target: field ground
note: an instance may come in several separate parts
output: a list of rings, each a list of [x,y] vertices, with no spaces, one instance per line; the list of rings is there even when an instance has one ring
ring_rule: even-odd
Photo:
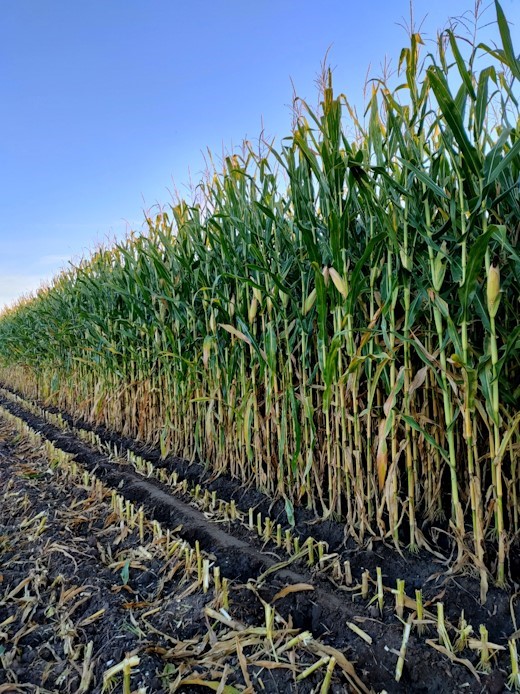
[[[254,490],[243,490],[230,479],[208,477],[202,466],[173,458],[161,461],[158,453],[104,431],[90,432],[87,426],[0,391],[0,679],[0,692],[102,692],[104,673],[126,661],[128,689],[121,671],[115,672],[105,690],[160,692],[352,692],[502,692],[511,673],[508,639],[518,628],[520,613],[516,582],[507,591],[491,587],[485,607],[478,602],[479,584],[475,577],[447,570],[455,561],[452,546],[445,546],[446,559],[425,553],[401,556],[380,541],[361,550],[345,539],[342,525],[331,521],[316,523],[309,511],[297,511],[294,528],[289,527],[283,508]],[[444,605],[448,637],[453,647],[462,634],[461,615],[473,629],[459,651],[449,649],[436,632],[438,602]],[[411,626],[400,683],[394,679],[406,622]],[[406,596],[400,621],[395,590],[397,579],[404,579]],[[491,658],[482,657],[481,623],[487,627]],[[425,612],[418,624],[415,591],[421,589]]]

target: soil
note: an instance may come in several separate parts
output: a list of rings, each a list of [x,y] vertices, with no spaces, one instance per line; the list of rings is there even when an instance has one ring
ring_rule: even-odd
[[[260,599],[270,603],[278,592],[289,585],[308,584],[314,590],[299,590],[275,601],[276,612],[290,625],[310,632],[325,647],[333,647],[346,656],[369,692],[503,692],[510,669],[507,639],[516,631],[520,616],[515,575],[506,591],[491,586],[485,606],[479,605],[479,581],[469,573],[450,573],[449,551],[445,560],[425,552],[400,554],[380,541],[361,549],[345,538],[344,526],[333,521],[319,522],[309,510],[295,509],[296,530],[303,540],[309,536],[328,542],[328,552],[337,554],[341,562],[350,561],[353,586],[337,585],[329,576],[302,561],[279,567],[289,557],[272,543],[263,543],[242,524],[209,517],[193,506],[189,496],[173,495],[168,487],[151,478],[142,478],[131,466],[118,463],[88,446],[71,432],[62,431],[0,393],[0,404],[68,453],[110,487],[146,510],[147,516],[172,529],[182,526],[178,533],[192,545],[198,541],[232,582],[232,617],[246,624],[262,624],[264,609]],[[78,491],[56,488],[43,472],[32,478],[19,474],[25,464],[6,439],[0,448],[0,489],[15,489],[18,498],[30,498],[33,516],[43,510],[56,520],[45,529],[46,544],[76,548],[67,553],[73,558],[81,547],[81,563],[69,559],[59,550],[45,559],[47,587],[60,575],[76,585],[96,585],[83,612],[92,614],[106,605],[102,628],[86,627],[86,638],[94,641],[94,651],[97,655],[92,682],[99,682],[107,660],[120,661],[126,652],[140,651],[141,686],[146,686],[148,693],[170,691],[159,676],[165,667],[163,636],[145,646],[123,626],[128,624],[128,614],[120,605],[129,597],[113,591],[114,574],[101,563],[92,539],[100,528],[92,522],[74,522],[73,539],[65,521]],[[408,644],[402,678],[398,685],[394,677],[404,626],[395,615],[395,597],[387,590],[382,614],[375,600],[372,582],[368,599],[360,597],[361,575],[368,570],[373,580],[380,566],[385,587],[394,589],[397,579],[405,579],[406,594],[413,599],[415,589],[422,589],[425,606],[442,601],[447,621],[456,628],[462,613],[478,639],[480,623],[488,627],[489,641],[506,648],[494,655],[490,674],[472,672],[471,665],[478,669],[478,652],[465,649],[455,662],[431,644],[439,644],[434,620],[422,635],[413,627]],[[246,514],[250,506],[289,528],[283,503],[273,501],[256,490],[243,488],[234,480],[224,477],[213,478],[202,465],[171,457],[162,461],[158,452],[108,431],[96,428],[96,433],[122,450],[131,450],[154,463],[216,493],[220,499],[233,500]],[[42,663],[49,626],[43,609],[37,628],[18,642],[13,668],[19,682],[48,687],[42,677],[50,668],[49,682],[58,682],[60,674]],[[324,675],[308,677],[296,684],[294,669],[263,669],[262,682],[267,692],[318,692]],[[0,548],[3,579],[0,596],[6,584],[12,590],[35,567],[40,539],[27,543],[16,562]],[[208,601],[199,591],[182,602],[182,640],[208,633],[204,608]],[[0,500],[0,535],[8,537],[25,513],[23,506],[12,507],[5,495]],[[155,596],[159,568],[153,564],[135,572],[133,591]],[[186,588],[172,583],[168,607],[160,611],[169,617],[155,628],[164,635],[175,621],[176,598]],[[58,688],[49,691],[77,691],[80,664],[75,671],[67,672]],[[229,682],[238,687],[245,685],[236,657],[227,664],[231,673]],[[330,692],[355,691],[336,668]],[[371,637],[370,645],[346,625],[353,622]],[[0,599],[0,644],[7,609]],[[76,427],[92,428],[62,412],[64,418]],[[192,684],[177,691],[208,691]],[[7,681],[0,668],[0,691],[19,691],[1,688]],[[315,660],[304,653],[300,669]],[[52,592],[46,591],[41,599],[51,601]],[[256,679],[253,691],[263,691]],[[102,691],[94,683],[89,691]],[[108,653],[104,664],[99,654]],[[264,580],[257,579],[270,570]],[[453,642],[456,632],[449,630]]]

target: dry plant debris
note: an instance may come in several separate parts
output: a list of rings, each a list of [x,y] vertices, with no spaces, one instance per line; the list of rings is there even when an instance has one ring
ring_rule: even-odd
[[[205,686],[220,692],[277,691],[310,677],[309,691],[321,680],[329,687],[334,669],[336,681],[351,681],[358,691],[369,691],[358,678],[351,663],[340,653],[324,656],[328,647],[292,626],[271,607],[259,604],[265,623],[253,623],[234,618],[232,591],[219,577],[211,557],[194,548],[155,521],[140,521],[142,514],[71,459],[4,412],[0,422],[1,492],[0,546],[2,565],[0,580],[0,691],[98,692],[122,687],[124,691],[189,691],[186,687]],[[203,574],[211,568],[211,590]]]

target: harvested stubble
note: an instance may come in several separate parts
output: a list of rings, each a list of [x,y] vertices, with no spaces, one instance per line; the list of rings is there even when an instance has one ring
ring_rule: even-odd
[[[244,623],[231,615],[224,583],[215,577],[210,595],[206,595],[205,567],[209,564],[196,545],[194,549],[155,522],[151,522],[93,475],[15,416],[0,407],[0,442],[16,440],[16,449],[9,450],[9,467],[14,473],[2,494],[3,522],[0,549],[5,582],[0,591],[0,640],[7,642],[0,649],[2,691],[21,691],[45,684],[55,687],[50,691],[81,692],[110,690],[122,673],[123,693],[131,694],[131,682],[140,684],[139,692],[146,692],[151,681],[160,684],[152,671],[162,663],[161,684],[173,692],[196,684],[229,694],[263,690],[262,677],[271,670],[288,671],[299,683],[321,668],[321,692],[328,693],[335,664],[354,692],[369,692],[343,653],[312,638],[311,632],[295,629],[253,591],[265,608],[265,624]],[[183,639],[198,606],[205,616],[205,630],[194,629]],[[17,478],[35,493],[46,508],[36,513],[33,509],[35,499],[17,487]],[[121,661],[108,668],[103,664],[124,645],[132,648]],[[7,578],[20,574],[19,566],[26,567],[27,575],[14,585]],[[43,644],[33,650],[34,631],[43,635]],[[245,683],[234,687],[240,672]],[[140,579],[155,574],[154,582]],[[79,563],[89,566],[82,572],[78,570]],[[53,561],[56,555],[64,557],[61,563]],[[27,668],[27,656],[32,657],[32,666]],[[48,651],[51,657],[41,657],[42,651]]]
[[[217,472],[226,472],[286,500],[288,511],[295,502],[344,519],[349,533],[360,541],[374,533],[414,549],[428,545],[422,529],[442,520],[458,542],[458,565],[469,563],[481,576],[481,600],[485,600],[489,572],[504,584],[509,550],[519,533],[519,392],[518,324],[520,273],[518,242],[520,149],[516,87],[520,72],[505,16],[496,2],[501,49],[459,40],[451,30],[439,35],[436,50],[421,58],[422,37],[415,32],[399,60],[401,83],[394,88],[383,80],[374,81],[364,126],[344,96],[334,97],[329,74],[319,114],[305,106],[290,137],[258,154],[246,142],[243,153],[226,158],[224,171],[201,184],[197,202],[180,204],[148,221],[148,232],[98,253],[57,278],[45,291],[5,312],[0,319],[0,376],[5,383],[97,422],[188,458],[197,455]]]

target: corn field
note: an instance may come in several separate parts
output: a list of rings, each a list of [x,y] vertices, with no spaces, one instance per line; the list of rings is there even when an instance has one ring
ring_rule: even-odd
[[[509,553],[519,535],[520,357],[519,299],[520,141],[517,92],[520,69],[504,14],[496,2],[498,48],[465,42],[448,30],[428,50],[417,32],[400,54],[398,85],[375,79],[365,117],[361,119],[344,95],[334,95],[330,72],[324,84],[321,107],[315,111],[302,101],[291,136],[258,152],[247,144],[200,184],[194,203],[182,201],[148,220],[148,231],[98,252],[60,275],[36,296],[20,302],[0,315],[0,381],[31,397],[43,399],[87,419],[189,459],[196,456],[217,473],[228,474],[285,501],[289,516],[294,505],[305,505],[321,516],[343,519],[347,533],[360,542],[382,537],[413,551],[432,545],[431,526],[448,528],[458,547],[458,563],[466,562],[479,573],[484,597],[489,575],[502,585],[506,581]]]

